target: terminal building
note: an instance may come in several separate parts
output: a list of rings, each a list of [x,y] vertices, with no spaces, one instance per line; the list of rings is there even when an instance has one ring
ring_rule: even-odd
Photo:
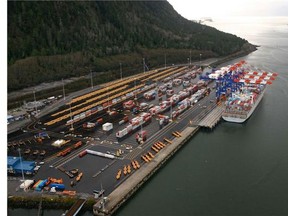
[[[34,169],[36,165],[35,162],[36,161],[24,161],[22,157],[18,157],[8,156],[7,167],[8,174],[22,174],[22,169],[24,174],[30,175],[34,173]]]

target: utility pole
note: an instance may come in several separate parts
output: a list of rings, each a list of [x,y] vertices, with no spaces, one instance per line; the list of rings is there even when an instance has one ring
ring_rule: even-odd
[[[136,101],[137,100],[136,89],[136,78],[134,78],[134,100]]]
[[[191,49],[190,52],[190,61],[189,65],[191,65]]]
[[[145,58],[143,58],[143,71],[145,74]]]
[[[165,54],[165,70],[166,68],[166,52]]]
[[[91,89],[93,89],[93,75],[92,70],[90,70],[91,76]]]
[[[35,115],[38,113],[37,106],[36,98],[35,93],[35,89],[33,90],[34,98],[34,106],[36,110],[36,114]]]
[[[109,91],[109,87],[107,87],[108,100],[107,103],[108,108],[108,112],[110,112],[110,107],[109,103],[110,97]]]
[[[21,168],[22,174],[22,181],[25,182],[24,174],[23,170],[23,166],[22,162],[21,153],[20,154],[21,149],[19,147],[18,149],[19,155]]]
[[[122,81],[122,63],[120,61],[120,77]]]
[[[171,104],[170,109],[170,113],[171,117],[170,115],[171,121],[174,120],[172,118],[172,114],[173,110],[172,105],[173,100],[171,98],[170,101]]]
[[[70,114],[71,126],[70,130],[73,131],[74,131],[73,124],[72,114],[71,109],[71,100],[69,104],[70,110]]]
[[[202,54],[200,52],[200,67],[201,65],[201,58]]]
[[[65,91],[63,77],[62,79],[63,91],[63,95],[64,101],[66,99],[65,95]]]

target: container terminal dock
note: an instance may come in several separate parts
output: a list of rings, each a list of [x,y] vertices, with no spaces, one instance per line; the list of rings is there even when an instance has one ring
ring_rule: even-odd
[[[214,82],[199,80],[199,76],[207,70],[191,65],[175,66],[145,72],[134,76],[111,82],[92,90],[88,93],[66,100],[65,104],[48,114],[37,118],[21,130],[8,135],[8,196],[20,196],[52,194],[59,196],[75,196],[82,200],[77,202],[65,215],[73,215],[79,210],[85,201],[85,197],[95,197],[94,214],[99,215],[110,215],[154,173],[169,158],[189,139],[202,127],[213,128],[220,119],[223,111],[221,105],[216,104]],[[33,180],[30,185],[23,185],[19,180]]]

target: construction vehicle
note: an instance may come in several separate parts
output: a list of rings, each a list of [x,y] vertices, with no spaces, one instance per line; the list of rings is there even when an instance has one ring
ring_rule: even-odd
[[[131,173],[131,169],[130,165],[127,165],[127,173],[130,174]]]
[[[160,151],[154,146],[152,146],[151,149],[152,149],[157,153]]]
[[[61,179],[63,178],[59,179],[48,177],[48,182],[50,183],[63,184],[63,179]]]
[[[126,175],[127,173],[127,166],[125,165],[123,169],[123,174]]]
[[[145,155],[149,162],[150,161],[153,159],[147,154]]]
[[[152,146],[154,146],[159,150],[161,150],[163,148],[159,145],[157,144],[159,143],[156,143]]]
[[[140,166],[137,160],[134,160],[134,162],[139,170]]]
[[[148,155],[152,158],[154,158],[154,156],[149,150]]]
[[[82,171],[81,173],[78,174],[76,178],[76,180],[78,183],[81,179],[83,175]]]
[[[120,179],[122,171],[122,169],[119,169],[117,174],[116,177],[117,180]]]
[[[135,161],[131,161],[131,163],[134,169],[136,170],[137,169],[137,165],[136,165]]]
[[[141,158],[147,163],[149,162],[149,161],[144,154],[143,156],[142,154]]]

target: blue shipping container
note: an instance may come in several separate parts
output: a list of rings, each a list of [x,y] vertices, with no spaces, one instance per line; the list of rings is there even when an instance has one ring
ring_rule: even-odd
[[[65,185],[63,184],[58,184],[52,183],[54,184],[50,184],[50,188],[55,187],[56,190],[65,190]]]

